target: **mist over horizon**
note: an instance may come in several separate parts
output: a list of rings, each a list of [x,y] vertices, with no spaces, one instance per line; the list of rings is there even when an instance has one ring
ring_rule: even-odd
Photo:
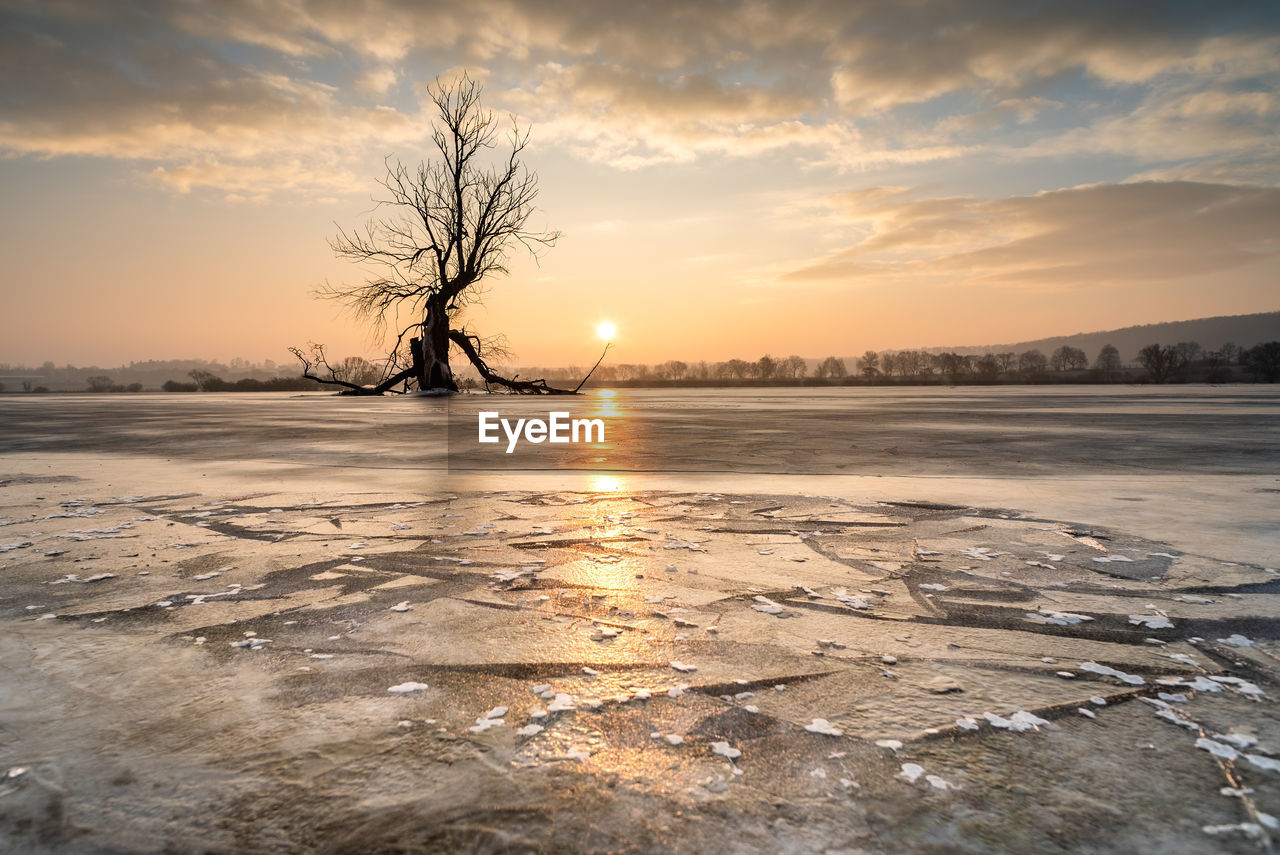
[[[1105,344],[1117,347],[1122,364],[1133,365],[1138,361],[1140,349],[1150,344],[1172,345],[1192,341],[1208,353],[1232,345],[1243,350],[1268,341],[1280,340],[1280,311],[1247,315],[1192,319],[1047,337],[1002,344],[940,346],[917,348],[885,348],[883,355],[907,351],[977,355],[1002,351],[1041,350],[1047,358],[1053,349],[1066,346],[1082,350],[1091,361]],[[245,378],[262,381],[283,377],[298,377],[301,368],[296,359],[254,361],[238,357],[227,359],[163,359],[141,360],[115,366],[98,364],[78,365],[49,361],[36,365],[0,363],[0,381],[28,378],[56,373],[64,375],[63,390],[79,389],[90,371],[111,371],[120,383],[142,381],[149,389],[157,388],[166,382],[186,382],[193,371],[207,372],[228,381]],[[577,363],[541,366],[512,359],[506,364],[518,371],[540,371],[568,377],[581,376],[586,367]],[[860,360],[856,345],[846,351],[825,356],[842,360],[851,374],[856,374]],[[825,358],[821,355],[801,354],[807,372],[818,369]],[[722,360],[702,360],[713,365],[746,358],[752,361],[765,354],[742,353]],[[629,360],[617,358],[605,368],[638,368]],[[663,363],[698,364],[676,359],[641,364],[656,369]],[[614,351],[614,357],[626,357],[621,351]]]

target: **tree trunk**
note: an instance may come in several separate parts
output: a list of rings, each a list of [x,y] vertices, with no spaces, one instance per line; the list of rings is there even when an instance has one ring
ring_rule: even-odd
[[[428,306],[426,319],[423,325],[423,338],[411,340],[415,370],[420,390],[445,390],[457,392],[458,388],[449,365],[450,332],[448,315],[443,304],[433,300]]]

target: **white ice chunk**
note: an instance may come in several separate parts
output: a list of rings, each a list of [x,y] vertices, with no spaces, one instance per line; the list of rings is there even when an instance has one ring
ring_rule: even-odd
[[[1049,721],[1039,717],[1027,711],[1019,710],[1009,718],[1019,732],[1031,729],[1038,730],[1040,725],[1050,725]]]
[[[548,710],[553,713],[571,710],[576,708],[575,702],[573,696],[565,693],[557,693],[552,701],[548,706]]]
[[[756,602],[751,608],[760,612],[771,615],[781,614],[784,610],[782,606],[768,598],[761,595],[758,595],[753,598]]]
[[[1213,755],[1222,759],[1233,760],[1239,756],[1238,752],[1231,746],[1203,737],[1196,740],[1195,746],[1210,752]]]
[[[1080,663],[1079,668],[1085,671],[1101,675],[1114,677],[1127,684],[1134,685],[1145,685],[1145,680],[1141,677],[1124,673],[1108,666],[1101,665],[1092,661]]]
[[[923,767],[914,763],[906,763],[901,766],[900,776],[905,778],[912,783],[916,782],[924,773]]]
[[[814,718],[810,724],[805,726],[805,730],[814,733],[835,736],[840,736],[844,733],[830,724],[828,720],[821,718]]]
[[[468,728],[469,732],[476,733],[482,733],[492,728],[505,725],[504,719],[500,718],[478,718],[475,725]]]
[[[933,788],[941,790],[946,790],[952,788],[950,784],[944,779],[936,775],[926,775],[926,780]]]
[[[1156,716],[1177,725],[1193,731],[1199,731],[1201,725],[1182,716],[1170,709],[1161,709],[1156,711]]]
[[[407,682],[395,685],[388,688],[388,692],[393,693],[407,693],[425,690],[429,688],[427,684],[416,682]]]
[[[1025,613],[1025,619],[1038,624],[1067,626],[1094,620],[1090,616],[1067,612],[1049,611]]]
[[[1251,839],[1260,839],[1262,835],[1262,829],[1259,824],[1242,822],[1237,824],[1211,825],[1202,826],[1202,831],[1213,836],[1238,832]]]
[[[850,594],[846,589],[839,589],[833,592],[833,595],[837,601],[846,606],[854,609],[863,610],[868,609],[875,604],[876,600],[874,597],[864,595]]]
[[[730,746],[727,741],[716,741],[711,743],[713,753],[723,756],[731,760],[739,758],[742,754],[740,750]]]
[[[1280,760],[1257,754],[1248,754],[1244,756],[1252,765],[1263,770],[1280,772]]]

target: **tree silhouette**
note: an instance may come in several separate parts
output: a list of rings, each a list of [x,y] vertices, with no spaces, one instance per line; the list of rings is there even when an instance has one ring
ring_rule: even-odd
[[[1084,351],[1067,345],[1063,345],[1055,350],[1049,358],[1049,366],[1055,371],[1060,372],[1085,368],[1088,364],[1087,356]]]
[[[1043,352],[1037,349],[1032,349],[1021,353],[1018,357],[1018,368],[1020,372],[1031,375],[1043,373],[1046,369],[1048,365],[1048,361]]]
[[[1273,341],[1259,344],[1244,353],[1245,366],[1256,379],[1260,377],[1268,383],[1273,383],[1280,379],[1280,341]]]
[[[819,378],[824,378],[828,377],[837,379],[845,377],[847,372],[843,360],[833,356],[829,356],[819,364],[815,374]]]
[[[1106,344],[1100,350],[1094,362],[1094,368],[1102,375],[1103,379],[1110,381],[1118,377],[1121,370],[1122,364],[1118,349],[1114,345]]]
[[[987,353],[977,359],[974,365],[974,369],[979,378],[986,383],[994,383],[1000,372],[1000,362],[997,356],[991,353]]]
[[[480,282],[506,273],[510,252],[520,245],[535,255],[556,242],[559,232],[534,230],[528,226],[538,192],[538,179],[520,160],[530,135],[513,123],[500,157],[493,157],[500,144],[495,114],[480,106],[481,86],[465,74],[450,83],[435,82],[428,91],[437,111],[432,137],[434,157],[412,169],[389,157],[381,184],[387,195],[376,201],[383,214],[356,231],[341,230],[331,244],[337,255],[372,268],[375,274],[358,285],[325,286],[320,295],[345,303],[359,317],[373,324],[375,332],[397,331],[380,382],[369,388],[340,378],[324,358],[323,347],[313,346],[309,353],[290,348],[303,364],[304,375],[320,382],[343,386],[350,394],[379,394],[411,381],[421,390],[458,391],[450,364],[450,347],[457,347],[485,381],[521,393],[568,393],[539,381],[500,377],[486,363],[497,345],[464,328],[454,328],[464,308],[478,298]]]
[[[1162,383],[1169,379],[1185,365],[1182,354],[1176,346],[1162,346],[1157,343],[1142,348],[1138,355],[1138,361],[1148,373],[1154,383]]]

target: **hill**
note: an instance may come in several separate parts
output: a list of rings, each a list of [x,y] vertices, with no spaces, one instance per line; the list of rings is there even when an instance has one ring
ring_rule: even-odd
[[[927,349],[934,352],[952,351],[962,354],[975,354],[1009,352],[1021,353],[1028,350],[1037,349],[1048,355],[1063,345],[1079,348],[1092,360],[1104,345],[1112,344],[1119,350],[1122,360],[1129,362],[1135,360],[1139,350],[1152,343],[1171,344],[1194,340],[1207,350],[1217,350],[1227,343],[1233,343],[1247,349],[1257,344],[1280,339],[1280,311],[1242,315],[1224,316],[1126,327],[1117,329],[1053,337],[1007,344]]]

